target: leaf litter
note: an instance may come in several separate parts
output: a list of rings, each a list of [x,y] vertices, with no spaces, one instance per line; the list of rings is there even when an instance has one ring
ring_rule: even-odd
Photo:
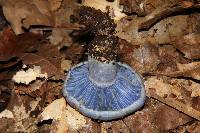
[[[95,1],[87,0],[83,1],[59,0],[31,0],[28,2],[25,0],[0,0],[1,9],[0,26],[0,99],[0,130],[7,132],[54,132],[58,133],[73,132],[89,132],[94,133],[105,132],[146,132],[150,133],[161,132],[198,132],[200,127],[199,121],[200,117],[200,64],[199,62],[200,56],[199,30],[200,32],[199,17],[199,10],[200,4],[198,1],[186,0],[182,1],[176,0],[171,1],[161,0],[111,0]],[[85,60],[87,53],[87,46],[85,42],[91,37],[86,30],[90,31],[92,27],[78,23],[77,12],[82,5],[89,6],[108,13],[115,21],[117,25],[117,29],[115,33],[119,38],[119,60],[128,64],[136,70],[141,75],[144,80],[147,96],[147,100],[144,107],[140,110],[130,115],[115,121],[105,122],[93,120],[82,115],[74,109],[69,106],[64,99],[61,92],[65,76],[73,65]]]

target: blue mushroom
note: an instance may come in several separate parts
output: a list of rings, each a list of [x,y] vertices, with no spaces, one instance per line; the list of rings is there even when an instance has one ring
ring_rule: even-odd
[[[142,80],[136,72],[132,68],[125,64],[118,62],[116,62],[118,45],[118,38],[113,35],[114,30],[116,26],[113,21],[107,14],[103,13],[99,10],[87,7],[82,7],[80,14],[81,18],[80,20],[82,25],[83,23],[87,27],[92,27],[92,32],[96,35],[92,39],[88,45],[88,61],[79,63],[72,68],[71,69],[68,74],[64,84],[63,93],[68,103],[77,110],[84,115],[95,119],[108,121],[107,120],[117,119],[125,116],[137,110],[143,106],[145,101],[145,91],[144,86]],[[90,19],[92,23],[87,23]],[[98,20],[98,22],[94,21]]]
[[[110,120],[120,118],[129,114],[137,110],[142,107],[145,101],[145,92],[143,84],[140,78],[137,73],[126,64],[118,63],[103,63],[95,59],[89,58],[90,59],[86,62],[81,63],[73,67],[70,71],[67,77],[63,91],[65,97],[69,104],[79,111],[84,115],[90,117],[94,119],[105,120]]]

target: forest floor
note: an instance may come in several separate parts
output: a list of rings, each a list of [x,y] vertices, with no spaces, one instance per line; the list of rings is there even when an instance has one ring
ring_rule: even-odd
[[[28,0],[0,0],[1,9],[0,12],[0,133],[23,132],[34,133],[38,132],[45,133],[67,133],[65,132],[74,133],[108,133],[169,133],[200,133],[200,0],[194,0],[100,0]],[[87,39],[80,37],[85,35],[82,29],[87,28],[83,25],[78,24],[75,16],[81,6],[86,6],[93,7],[109,14],[117,25],[115,34],[119,39],[119,44],[118,59],[123,62],[131,66],[143,78],[147,97],[144,107],[138,111],[120,119],[106,122],[94,120],[84,116],[68,105],[62,95],[62,90],[65,78],[71,67],[85,60],[88,54],[87,49]]]

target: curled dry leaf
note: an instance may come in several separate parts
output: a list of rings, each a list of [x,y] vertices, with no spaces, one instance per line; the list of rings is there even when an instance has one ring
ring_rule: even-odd
[[[184,8],[188,7],[188,8],[192,6],[192,4],[193,4],[191,0],[186,0],[182,1],[178,0],[169,1],[165,0],[120,0],[120,4],[123,5],[123,12],[130,14],[135,13],[137,13],[137,15],[142,16],[150,14],[153,12],[154,12],[159,9],[160,12],[164,10],[165,12],[170,9],[167,8],[171,8],[171,12],[175,12],[176,10],[172,9],[177,7],[182,8],[180,7]]]
[[[146,16],[145,17],[144,21],[139,25],[139,29],[147,29],[149,28],[154,24],[161,19],[162,19],[172,14],[178,12],[186,10],[184,9],[189,9],[194,7],[195,6],[195,8],[199,8],[200,6],[197,4],[196,6],[192,3],[194,2],[190,0],[182,1],[176,0],[172,2],[168,1],[162,1],[165,3],[160,3],[161,5],[156,7],[151,13]],[[155,3],[157,3],[156,1]]]
[[[31,1],[23,0],[17,1],[19,0],[2,0],[1,3],[2,8],[3,6],[3,11],[6,18],[10,23],[15,33],[16,34],[20,34],[24,32],[23,29],[23,27],[28,28],[32,25],[38,25],[53,26],[54,24],[54,20],[50,10],[48,9],[50,9],[48,1],[32,0]]]
[[[194,14],[184,15],[180,15],[168,17],[161,20],[160,19],[160,17],[158,17],[160,21],[156,21],[157,23],[153,24],[155,25],[150,25],[149,29],[147,30],[139,30],[142,23],[146,22],[146,21],[145,17],[133,17],[130,22],[130,19],[125,18],[117,22],[117,31],[116,35],[121,38],[126,40],[134,44],[139,42],[140,44],[145,42],[147,38],[151,37],[155,39],[157,44],[166,44],[174,42],[175,39],[182,36],[193,32],[197,32],[199,29],[198,27],[200,26],[199,22],[200,18],[199,17],[200,13],[196,13]]]

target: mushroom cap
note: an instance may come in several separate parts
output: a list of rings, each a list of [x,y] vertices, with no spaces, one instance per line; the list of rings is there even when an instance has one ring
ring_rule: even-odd
[[[117,73],[116,78],[113,84],[109,86],[101,86],[96,84],[91,81],[89,77],[88,62],[83,62],[73,67],[68,74],[63,90],[63,94],[69,104],[84,115],[90,117],[94,119],[105,120],[105,121],[120,118],[129,114],[137,110],[143,106],[145,101],[145,91],[143,83],[138,75],[132,68],[125,64],[117,63]]]

